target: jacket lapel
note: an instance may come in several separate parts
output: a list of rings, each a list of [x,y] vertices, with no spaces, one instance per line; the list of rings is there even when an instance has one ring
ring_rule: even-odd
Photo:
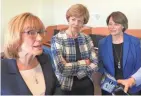
[[[33,94],[31,92],[24,81],[18,69],[16,62],[16,60],[12,59],[8,62],[8,74],[11,79],[10,82],[15,84],[12,84],[16,86],[13,86],[13,90],[16,90],[15,93],[23,95],[28,95]]]
[[[8,74],[11,80],[10,79],[11,83],[14,83],[13,86],[14,84],[13,89],[14,93],[20,94],[23,95],[32,95],[31,91],[30,91],[22,77],[18,69],[16,62],[16,60],[12,59],[8,62]],[[45,94],[52,94],[52,89],[53,91],[52,86],[53,88],[53,82],[55,78],[53,78],[53,72],[51,68],[52,68],[52,66],[50,62],[48,61],[50,61],[48,57],[43,55],[43,54],[39,56],[37,56],[37,58],[39,61],[40,62],[43,73],[44,76],[46,89]]]
[[[51,64],[49,58],[47,56],[43,56],[44,54],[41,55],[41,56],[37,56],[38,59],[42,68],[43,74],[44,76],[46,89],[45,94],[47,95],[48,94],[52,94],[51,90],[52,92],[52,88],[51,88],[53,80],[52,79],[52,74],[54,74],[50,72],[53,72],[51,70],[52,66],[49,64]]]
[[[124,38],[123,51],[123,69],[125,67],[128,54],[129,48],[129,41],[128,37],[124,32]]]
[[[106,49],[105,51],[109,52],[107,53],[110,59],[111,63],[109,62],[110,65],[108,66],[111,66],[110,69],[111,70],[113,74],[112,73],[113,77],[115,73],[114,68],[114,60],[113,53],[112,40],[112,36],[110,34],[109,37],[107,39],[107,45],[106,43],[107,47],[107,51]]]
[[[108,45],[107,43],[108,53],[111,60],[111,63],[114,64],[113,51],[112,43],[112,39],[111,35],[107,38],[108,42],[107,41]]]

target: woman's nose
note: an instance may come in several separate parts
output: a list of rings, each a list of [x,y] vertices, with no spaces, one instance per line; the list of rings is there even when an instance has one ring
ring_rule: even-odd
[[[37,34],[36,40],[41,41],[42,41],[42,37],[43,38],[40,34]]]
[[[80,24],[79,23],[76,19],[75,24],[76,25]]]

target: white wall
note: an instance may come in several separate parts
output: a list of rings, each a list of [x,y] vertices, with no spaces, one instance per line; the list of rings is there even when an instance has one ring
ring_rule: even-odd
[[[51,18],[53,18],[52,15],[53,15],[52,12],[53,14],[52,9],[52,0],[2,0],[2,4],[0,5],[2,5],[1,9],[2,7],[1,18],[2,16],[1,29],[1,51],[3,51],[4,42],[4,38],[7,31],[7,27],[8,23],[12,17],[13,18],[15,16],[24,12],[30,12],[36,15],[42,20],[45,25],[50,25],[53,19]]]
[[[1,27],[2,27],[1,24],[2,26],[1,17],[1,6],[0,9],[0,51],[1,49],[2,43],[3,41],[3,37],[2,39],[3,36],[1,34],[1,30],[2,32]],[[0,1],[0,7],[1,5],[1,0]]]
[[[67,3],[66,0],[54,0],[54,18],[55,24],[62,24],[66,23],[67,25],[66,17],[65,19],[65,14],[68,8],[73,4],[80,3],[86,5],[90,13],[90,19],[87,25],[95,27],[102,26],[106,26],[106,19],[109,14],[114,11],[120,11],[124,13],[127,17],[129,21],[129,28],[137,28],[141,29],[141,17],[140,19],[141,13],[141,0],[67,0]]]
[[[129,23],[129,28],[134,28],[141,29],[141,17],[140,19],[141,13],[141,0],[2,0],[1,13],[2,20],[1,23],[1,46],[3,51],[4,39],[4,37],[6,33],[7,25],[10,19],[16,15],[21,13],[24,12],[31,12],[36,15],[39,16],[45,25],[45,26],[59,24],[67,24],[67,21],[65,17],[67,9],[73,4],[80,3],[86,5],[90,13],[90,19],[87,25],[89,26],[96,27],[101,27],[106,26],[106,19],[109,14],[113,11],[122,11],[128,17]]]
[[[53,0],[37,0],[41,2],[42,9],[41,10],[41,15],[40,13],[41,17],[41,18],[43,22],[45,25],[45,26],[52,25],[54,24],[53,13]],[[34,1],[36,0],[32,0]]]

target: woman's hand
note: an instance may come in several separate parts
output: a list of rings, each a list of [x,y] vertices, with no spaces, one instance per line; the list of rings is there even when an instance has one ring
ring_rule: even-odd
[[[89,59],[85,59],[86,64],[89,65],[91,64],[89,63],[91,63]]]
[[[62,60],[62,62],[65,66],[67,63],[67,61],[62,57],[61,56]]]
[[[118,83],[124,85],[124,92],[127,93],[128,89],[132,87],[134,84],[135,86],[135,80],[132,76],[131,78],[123,80],[124,79],[121,79],[117,80]]]

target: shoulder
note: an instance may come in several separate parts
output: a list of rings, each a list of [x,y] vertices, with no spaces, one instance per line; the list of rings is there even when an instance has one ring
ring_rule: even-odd
[[[140,39],[131,35],[129,35],[125,33],[124,32],[125,37],[129,39],[129,42],[135,45],[141,44],[140,43]]]
[[[99,45],[102,45],[106,43],[107,41],[111,36],[112,35],[109,35],[103,38],[99,41]]]
[[[14,59],[1,59],[1,70],[2,74],[0,75],[4,75],[4,73],[6,73],[10,70],[8,69],[12,70],[10,69],[15,69],[16,71],[17,67],[15,67],[16,65],[16,60]]]
[[[87,40],[91,40],[91,37],[88,35],[84,33],[80,33],[80,37],[86,39]]]
[[[60,32],[53,36],[51,41],[51,45],[55,44],[59,44],[60,45],[61,44],[62,45],[64,40],[66,40],[68,38],[65,31],[60,31]]]
[[[84,33],[80,32],[80,34],[79,32],[80,36],[87,38],[91,37],[90,36]]]
[[[14,59],[1,59],[1,67],[7,66],[9,63],[16,63],[16,60]]]
[[[60,39],[68,37],[66,36],[66,32],[64,31],[59,31],[59,32],[51,38],[56,39]]]

